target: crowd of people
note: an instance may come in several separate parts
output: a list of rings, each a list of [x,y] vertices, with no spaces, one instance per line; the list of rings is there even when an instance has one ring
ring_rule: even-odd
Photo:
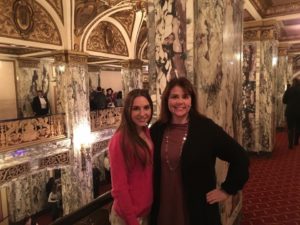
[[[96,89],[97,90],[92,90],[90,94],[90,107],[91,111],[98,110],[115,107],[119,107],[123,106],[123,100],[122,91],[114,92],[112,88],[110,88],[106,89],[106,94],[104,90],[104,89],[98,86]]]
[[[148,128],[153,115],[153,104],[147,90],[136,89],[128,93],[125,99],[121,122],[118,128],[109,143],[109,152],[113,202],[112,210],[110,216],[111,225],[221,225],[218,203],[225,201],[229,196],[235,194],[242,189],[248,178],[249,161],[245,150],[229,135],[219,126],[210,119],[198,112],[196,95],[193,87],[187,78],[173,78],[167,85],[162,95],[162,102],[158,121]],[[229,163],[228,173],[221,185],[217,187],[215,165],[217,157]]]

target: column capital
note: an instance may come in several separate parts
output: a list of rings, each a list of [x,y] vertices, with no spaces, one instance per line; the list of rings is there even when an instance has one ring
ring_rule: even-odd
[[[274,20],[269,20],[267,21],[263,21],[247,22],[245,23],[243,37],[244,35],[244,41],[258,41],[273,40],[277,40],[279,39],[280,29],[280,23]]]
[[[130,60],[123,62],[122,65],[123,68],[134,69],[142,69],[143,61],[139,59],[130,59]]]
[[[64,50],[62,51],[58,51],[58,52],[54,54],[54,58],[56,63],[71,63],[80,64],[87,64],[88,56],[88,54],[80,52]]]
[[[38,66],[40,62],[39,60],[31,59],[22,59],[20,58],[16,61],[18,61],[18,64],[21,69],[21,67],[32,68],[38,68]]]

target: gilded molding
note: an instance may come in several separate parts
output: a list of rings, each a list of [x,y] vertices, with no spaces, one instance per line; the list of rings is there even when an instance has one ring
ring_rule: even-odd
[[[119,55],[125,56],[129,55],[126,43],[124,38],[120,31],[116,26],[111,23],[107,22],[100,22],[93,30],[88,38],[87,45],[87,50],[91,51],[100,52]]]
[[[127,33],[130,38],[132,37],[132,33],[135,20],[135,12],[132,10],[128,10],[124,11],[121,11],[116,13],[111,16],[112,17],[118,21],[125,29]]]
[[[113,108],[110,108],[102,110],[90,112],[91,126],[91,130],[92,132],[114,127],[118,127],[120,123],[121,119],[121,115],[123,108],[121,107],[117,107]]]
[[[63,24],[64,24],[63,15],[63,7],[62,0],[46,0],[53,8],[56,12],[60,18]]]
[[[92,156],[94,156],[100,153],[108,147],[108,142],[109,144],[110,139],[108,139],[103,141],[97,142],[92,144]]]
[[[39,169],[42,169],[47,167],[51,167],[62,166],[69,165],[70,163],[70,155],[69,151],[68,151],[61,153],[45,157],[40,159],[39,162]]]
[[[18,59],[18,66],[21,68],[38,68],[39,66],[40,61],[36,60],[26,59]]]
[[[30,166],[29,162],[25,162],[27,163],[24,163],[13,166],[6,168],[0,169],[0,185],[9,181],[22,175],[23,175],[27,174],[30,170]]]

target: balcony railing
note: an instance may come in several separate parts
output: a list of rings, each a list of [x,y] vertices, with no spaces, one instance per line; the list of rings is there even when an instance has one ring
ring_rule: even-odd
[[[97,131],[108,128],[117,127],[120,123],[121,119],[121,115],[123,108],[124,107],[118,107],[114,108],[110,108],[96,111],[92,111],[90,114],[91,122],[91,130],[92,132]]]
[[[108,225],[110,224],[109,219],[109,212],[110,210],[106,207],[112,204],[113,199],[110,191],[108,191],[91,202],[83,207],[57,220],[53,223],[50,225],[81,225],[85,224],[94,225]]]
[[[9,151],[9,150],[22,148],[37,144],[43,143],[54,140],[60,139],[66,137],[65,120],[65,114],[56,114],[54,115],[45,116],[39,117],[32,117],[23,119],[3,120],[0,121],[0,152]]]

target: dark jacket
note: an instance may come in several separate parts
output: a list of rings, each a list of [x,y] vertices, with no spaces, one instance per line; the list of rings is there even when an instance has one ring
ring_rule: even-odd
[[[36,116],[38,116],[45,115],[49,113],[49,103],[47,98],[45,96],[44,98],[47,104],[46,108],[44,109],[41,108],[41,104],[39,98],[39,96],[37,96],[33,98],[32,107],[33,110]]]
[[[190,225],[221,225],[218,204],[209,205],[206,201],[206,193],[216,188],[215,162],[217,157],[230,163],[226,179],[221,186],[228,194],[236,194],[238,190],[242,189],[249,176],[248,171],[249,161],[245,150],[220,127],[211,120],[207,118],[196,115],[190,117],[187,139],[184,144],[181,159],[183,188],[185,193],[187,204],[186,203],[189,216]],[[156,123],[151,128],[151,135],[154,145],[154,199],[151,220],[152,225],[156,225],[159,209],[161,169],[161,153],[160,153],[163,136],[166,124]]]
[[[286,104],[286,108],[285,115],[287,117],[295,118],[299,118],[300,116],[300,86],[298,85],[296,85],[291,87],[286,90],[283,96],[283,103]]]

